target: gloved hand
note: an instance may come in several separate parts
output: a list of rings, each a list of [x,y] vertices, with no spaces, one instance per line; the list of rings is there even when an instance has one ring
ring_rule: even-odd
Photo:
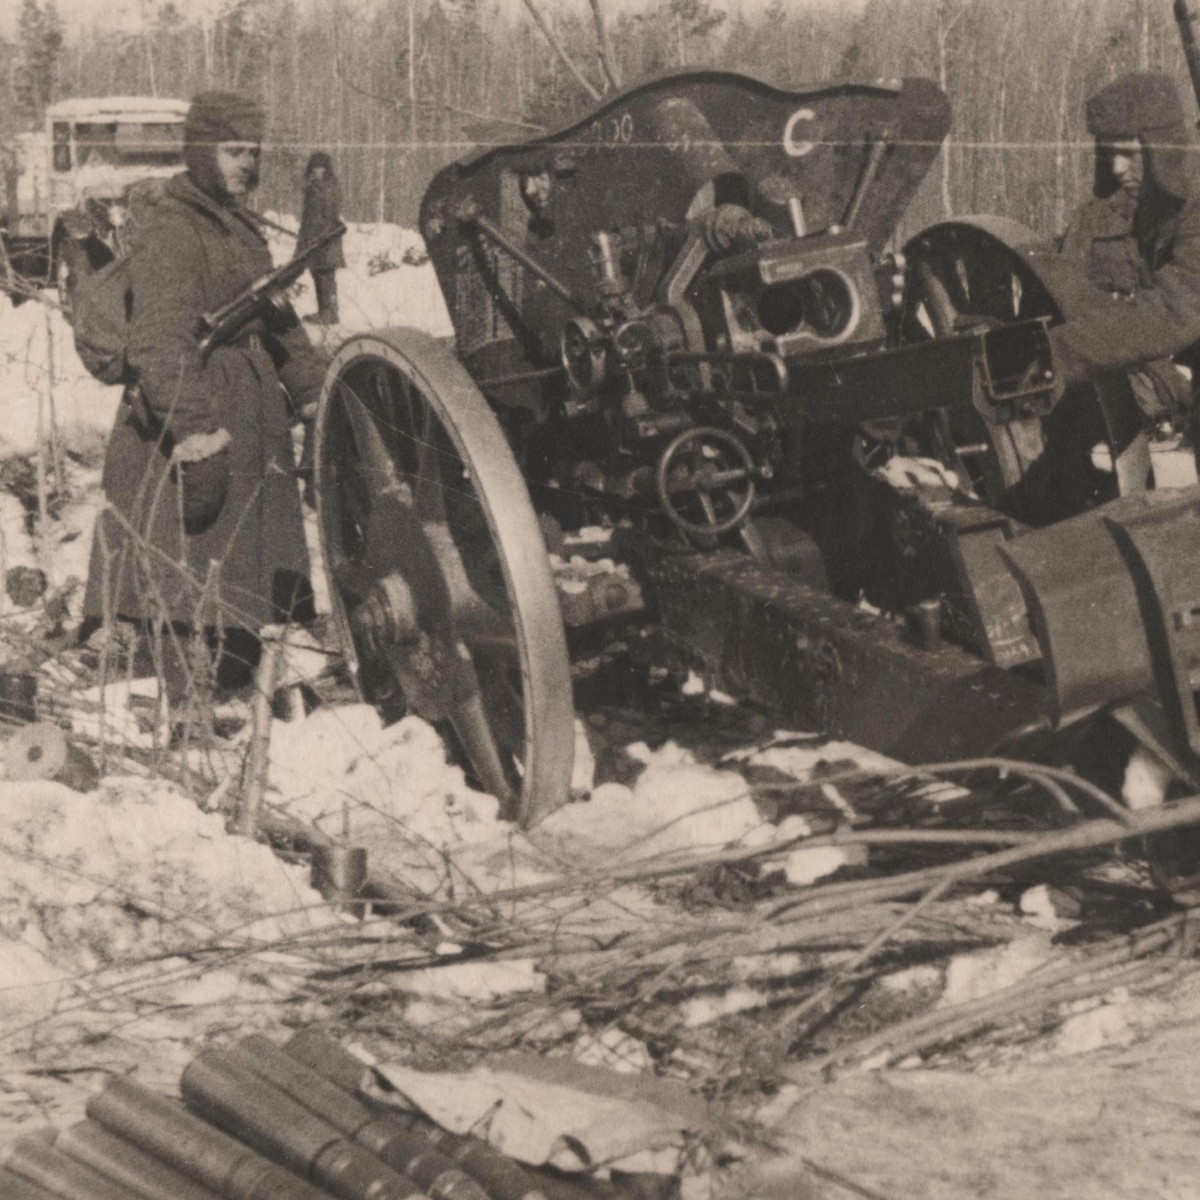
[[[1053,368],[1060,387],[1064,389],[1072,385],[1087,380],[1091,373],[1088,363],[1076,349],[1069,332],[1070,324],[1060,324],[1049,329],[1048,334]]]
[[[228,447],[231,440],[227,430],[222,428],[211,434],[192,434],[175,445],[172,456],[175,474],[180,490],[184,532],[188,534],[196,534],[209,527],[221,512],[228,492],[230,473]]]

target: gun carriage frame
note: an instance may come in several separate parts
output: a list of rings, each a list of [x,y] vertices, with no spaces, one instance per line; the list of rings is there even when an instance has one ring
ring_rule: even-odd
[[[1059,393],[1045,329],[1088,299],[1088,283],[1015,222],[985,216],[934,225],[897,244],[897,227],[950,127],[947,99],[927,80],[787,93],[738,75],[703,71],[655,80],[617,95],[582,123],[539,141],[497,148],[440,172],[423,200],[420,224],[456,329],[456,350],[407,329],[351,337],[336,353],[321,400],[315,458],[319,520],[337,627],[364,696],[450,724],[477,777],[526,823],[567,799],[573,746],[569,638],[626,619],[654,622],[665,653],[728,690],[902,757],[943,760],[981,752],[1133,693],[1146,697],[1158,743],[1186,775],[1192,654],[1177,615],[1189,608],[1190,572],[1170,574],[1163,530],[1195,524],[1197,498],[1146,500],[1151,460],[1127,379]],[[1110,645],[1100,664],[1069,621],[1092,585],[1121,596],[1123,618],[1102,623]],[[598,560],[564,591],[546,551]],[[611,536],[590,553],[580,531],[599,525]],[[1129,533],[1151,522],[1155,538]]]

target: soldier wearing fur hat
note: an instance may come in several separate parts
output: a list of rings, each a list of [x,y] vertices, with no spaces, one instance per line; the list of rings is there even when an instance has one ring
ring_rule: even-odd
[[[1068,385],[1114,371],[1132,372],[1139,401],[1147,417],[1166,416],[1171,408],[1190,406],[1190,388],[1168,360],[1200,341],[1200,159],[1172,81],[1163,75],[1136,72],[1119,78],[1089,98],[1086,108],[1087,125],[1097,142],[1100,193],[1065,237],[1064,250],[1084,257],[1093,280],[1102,289],[1093,308],[1050,331],[1061,382]]]
[[[129,264],[132,300],[126,357],[136,386],[126,390],[108,446],[102,481],[109,506],[97,520],[85,604],[89,618],[121,617],[151,625],[176,647],[180,631],[221,630],[225,647],[241,642],[239,653],[256,655],[259,627],[303,614],[311,605],[308,562],[295,469],[291,426],[317,402],[325,365],[292,312],[256,319],[233,341],[202,352],[197,337],[201,315],[226,303],[273,266],[266,241],[243,201],[257,184],[265,115],[257,104],[238,94],[208,91],[193,98],[184,126],[184,172],[169,180],[158,203],[152,206]]]
[[[340,224],[340,191],[329,154],[318,150],[311,155],[306,166],[303,208],[297,243],[297,254],[302,253]],[[340,238],[319,250],[310,267],[319,308],[313,320],[321,324],[337,324],[339,317],[336,271],[346,265]]]

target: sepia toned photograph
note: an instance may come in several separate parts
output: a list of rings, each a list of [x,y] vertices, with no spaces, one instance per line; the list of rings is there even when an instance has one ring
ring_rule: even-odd
[[[0,0],[0,1200],[1200,1200],[1200,437],[1200,0]]]

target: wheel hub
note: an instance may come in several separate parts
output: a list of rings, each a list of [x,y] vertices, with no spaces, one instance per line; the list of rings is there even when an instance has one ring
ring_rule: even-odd
[[[364,601],[355,607],[349,618],[354,633],[372,653],[382,654],[385,649],[410,643],[416,640],[420,632],[413,595],[410,587],[398,573],[392,572],[374,583]]]

